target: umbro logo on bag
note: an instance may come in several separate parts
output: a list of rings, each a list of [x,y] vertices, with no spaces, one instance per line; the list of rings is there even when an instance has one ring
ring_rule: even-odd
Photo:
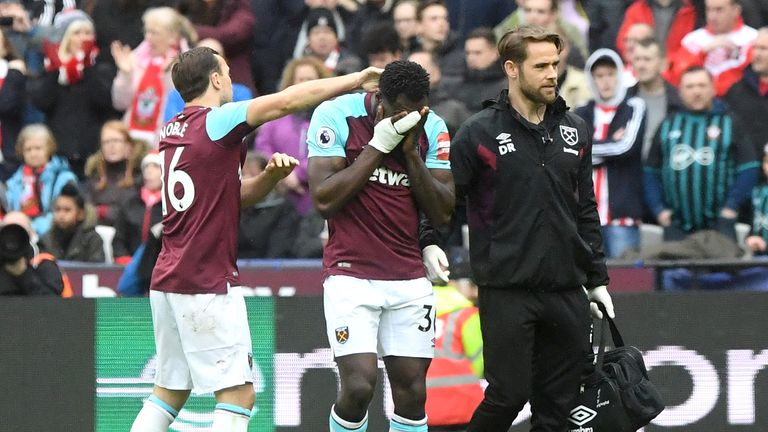
[[[570,429],[570,432],[592,432],[592,428],[583,428],[582,426],[587,423],[593,420],[597,416],[597,412],[583,405],[579,405],[571,410],[568,420],[579,427],[575,429]]]

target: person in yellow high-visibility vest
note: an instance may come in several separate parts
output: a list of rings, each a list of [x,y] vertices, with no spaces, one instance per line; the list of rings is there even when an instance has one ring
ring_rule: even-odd
[[[483,387],[481,383],[484,367],[482,351],[483,347],[478,308],[472,303],[477,300],[477,285],[472,281],[469,266],[469,257],[466,248],[453,250],[450,268],[450,282],[446,285],[433,286],[436,300],[436,331],[435,354],[427,374],[427,395],[426,410],[430,432],[455,431],[464,431],[475,409],[483,399]]]

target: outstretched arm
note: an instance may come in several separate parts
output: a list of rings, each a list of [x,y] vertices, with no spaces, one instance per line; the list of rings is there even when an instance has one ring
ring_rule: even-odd
[[[361,88],[367,91],[375,91],[378,87],[378,82],[382,69],[370,67],[360,72],[357,72],[338,77],[315,80],[293,85],[280,92],[256,98],[249,103],[246,120],[249,125],[255,127],[270,120],[282,117],[291,113],[307,109],[335,96]]]

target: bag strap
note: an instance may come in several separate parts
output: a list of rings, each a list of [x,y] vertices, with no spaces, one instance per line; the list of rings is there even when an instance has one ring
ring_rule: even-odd
[[[607,312],[604,304],[600,302],[596,302],[599,309],[603,315],[603,321],[607,321],[610,327],[613,342],[615,347],[621,347],[625,346],[623,339],[613,319],[609,316]],[[602,340],[602,334],[601,337]]]
[[[615,347],[624,347],[624,342],[622,337],[612,318],[608,314],[604,304],[600,302],[595,302],[603,315],[603,319],[599,320],[601,321],[600,338],[598,352],[596,358],[596,370],[601,371],[604,363],[606,331],[606,322],[609,326],[613,342]]]

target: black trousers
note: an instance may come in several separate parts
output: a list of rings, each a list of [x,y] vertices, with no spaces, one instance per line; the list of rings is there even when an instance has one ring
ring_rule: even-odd
[[[568,415],[579,389],[581,375],[589,364],[591,319],[587,295],[581,288],[556,292],[536,292],[524,290],[479,287],[479,306],[484,348],[485,374],[488,384],[483,401],[475,411],[467,432],[507,432],[511,424],[526,402],[530,400],[532,413],[532,432],[566,432],[568,428]]]

